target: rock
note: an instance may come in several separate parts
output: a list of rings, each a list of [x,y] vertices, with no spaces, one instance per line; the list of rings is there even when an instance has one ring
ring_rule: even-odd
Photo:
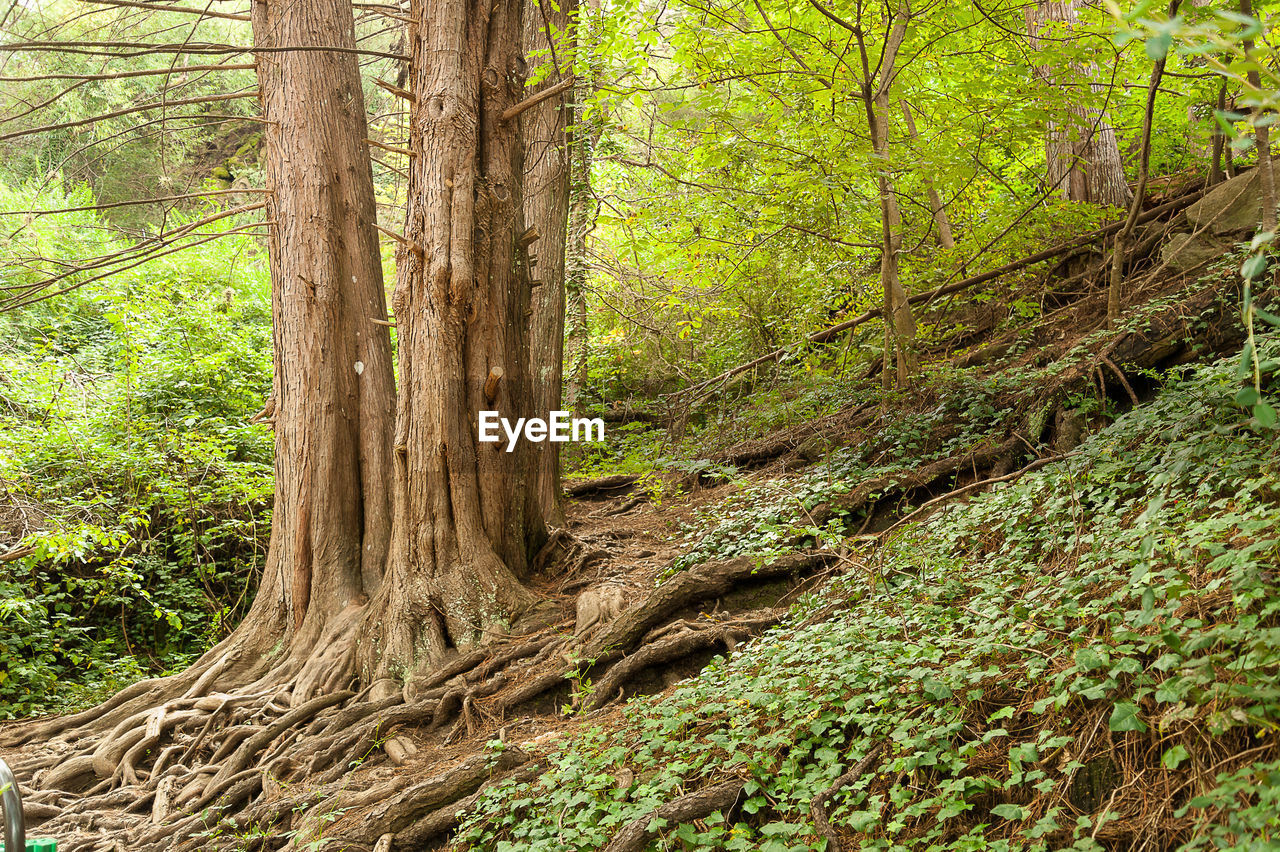
[[[1212,189],[1199,201],[1187,208],[1185,216],[1193,231],[1200,231],[1206,228],[1208,233],[1219,235],[1256,230],[1260,222],[1262,209],[1262,195],[1259,171],[1255,169],[1225,182]]]
[[[1197,268],[1221,256],[1230,248],[1230,244],[1224,241],[1216,240],[1204,234],[1179,233],[1171,236],[1161,249],[1161,262],[1175,270],[1187,271]]]
[[[620,585],[603,585],[598,587],[587,589],[579,595],[576,604],[576,621],[574,635],[581,638],[594,627],[608,623],[627,607],[626,590]]]
[[[819,461],[828,455],[832,450],[832,442],[823,435],[812,435],[797,446],[795,452],[802,458],[811,463]]]
[[[1054,445],[1054,451],[1059,454],[1069,452],[1077,447],[1080,443],[1086,426],[1084,418],[1078,410],[1060,408],[1055,412]]]

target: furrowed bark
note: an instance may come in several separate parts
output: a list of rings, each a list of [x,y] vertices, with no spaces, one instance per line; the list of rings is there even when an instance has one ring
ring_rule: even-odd
[[[538,238],[527,249],[533,284],[530,326],[530,372],[533,384],[534,409],[540,416],[562,407],[565,313],[565,272],[571,165],[567,129],[572,117],[568,93],[561,93],[532,106],[521,118],[525,149],[524,168],[524,222]],[[526,3],[523,38],[526,55],[542,54],[537,61],[555,68],[544,81],[543,88],[562,83],[573,55],[571,20],[577,2],[531,2]],[[548,441],[536,446],[531,495],[547,523],[564,527],[565,520],[560,487],[560,444]]]

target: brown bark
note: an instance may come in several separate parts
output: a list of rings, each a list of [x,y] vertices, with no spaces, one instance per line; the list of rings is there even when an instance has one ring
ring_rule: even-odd
[[[378,590],[391,536],[390,453],[394,396],[388,328],[373,322],[386,316],[370,162],[363,141],[368,134],[356,54],[308,50],[258,53],[264,119],[266,183],[272,193],[268,218],[275,223],[269,240],[273,292],[276,483],[271,545],[261,587],[245,627],[268,642],[293,631],[293,653],[306,655],[336,614]],[[350,0],[255,0],[252,12],[255,45],[356,46]]]
[[[1071,105],[1062,120],[1052,119],[1045,123],[1046,186],[1060,189],[1067,199],[1126,208],[1132,196],[1126,181],[1115,132],[1105,111],[1081,104],[1081,98],[1068,88],[1067,76],[1086,80],[1095,95],[1103,91],[1102,85],[1093,81],[1098,70],[1093,67],[1069,62],[1067,74],[1059,66],[1041,65],[1037,74],[1049,84],[1063,90],[1063,95]],[[1067,35],[1078,22],[1079,0],[1040,0],[1026,9],[1027,26],[1034,46],[1042,29],[1051,27],[1056,37]]]
[[[565,316],[565,265],[571,169],[567,130],[572,115],[567,93],[546,99],[527,111],[522,118],[525,151],[524,174],[524,213],[526,226],[536,229],[538,240],[531,245],[529,262],[534,280],[530,326],[530,371],[533,383],[533,407],[539,416],[562,407]],[[543,89],[561,82],[571,70],[566,64],[572,57],[571,16],[577,4],[570,0],[558,3],[529,1],[526,7],[523,38],[526,55],[541,55],[540,62],[554,69],[543,81]],[[546,522],[561,527],[565,522],[560,485],[560,443],[545,442],[537,445],[532,494]]]
[[[461,0],[442,4],[416,1],[411,10],[411,43],[410,170],[405,245],[400,248],[394,302],[399,331],[400,399],[395,431],[394,520],[388,579],[366,625],[362,655],[365,676],[400,678],[417,663],[435,660],[453,646],[463,650],[505,632],[536,600],[519,579],[544,535],[542,520],[529,510],[527,497],[534,460],[530,443],[521,439],[509,454],[504,443],[479,443],[477,423],[480,410],[495,410],[512,421],[532,414],[526,329],[531,296],[516,239],[523,231],[520,123],[503,119],[503,113],[523,98],[522,0]],[[484,384],[495,366],[504,369],[493,400],[485,399]]]

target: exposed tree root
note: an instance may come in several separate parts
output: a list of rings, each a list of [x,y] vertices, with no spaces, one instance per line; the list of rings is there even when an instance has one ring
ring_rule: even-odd
[[[603,852],[642,852],[657,833],[649,828],[655,819],[675,824],[704,818],[718,811],[727,811],[734,806],[742,794],[746,782],[735,779],[704,788],[669,801],[650,813],[623,826],[603,848]]]
[[[132,852],[209,849],[245,850],[299,848],[318,838],[337,839],[351,849],[413,850],[447,833],[486,783],[518,768],[532,774],[525,751],[509,747],[497,758],[477,752],[422,782],[406,786],[398,775],[355,791],[349,787],[352,767],[413,763],[423,739],[444,745],[464,737],[491,735],[517,707],[524,711],[545,693],[570,689],[585,665],[600,687],[588,696],[586,711],[601,708],[650,670],[733,647],[779,620],[772,609],[713,620],[698,617],[698,605],[739,588],[785,577],[799,578],[829,565],[830,556],[804,553],[761,564],[746,558],[702,565],[673,577],[612,620],[599,624],[581,641],[554,628],[471,651],[392,690],[372,684],[359,693],[347,688],[356,680],[348,661],[350,625],[335,626],[309,659],[283,661],[250,683],[231,657],[222,655],[183,678],[139,683],[90,713],[14,729],[11,740],[28,743],[15,767],[29,795],[29,820],[71,852],[96,852],[119,846]],[[218,692],[220,673],[237,671],[241,686]],[[332,813],[349,811],[361,817],[331,825]],[[339,675],[327,674],[313,661],[323,660]]]
[[[70,852],[301,848],[323,836],[354,850],[413,851],[443,840],[484,787],[501,777],[532,778],[539,768],[525,750],[509,746],[496,758],[478,750],[484,741],[523,725],[531,737],[567,703],[586,713],[604,712],[621,697],[668,683],[654,673],[686,672],[778,622],[779,609],[704,613],[701,606],[747,588],[784,579],[798,582],[834,566],[831,553],[801,553],[763,562],[747,557],[699,565],[671,577],[619,613],[611,609],[573,634],[570,601],[560,598],[561,624],[460,654],[404,682],[361,683],[353,660],[359,607],[346,611],[309,644],[273,658],[263,646],[226,642],[180,676],[138,683],[85,714],[6,728],[2,744],[23,749],[13,755],[30,822]],[[807,521],[821,524],[839,515],[892,513],[965,494],[1039,466],[1053,412],[1095,380],[1118,404],[1131,403],[1151,387],[1142,370],[1171,366],[1234,344],[1240,334],[1217,287],[1197,287],[1148,317],[1144,328],[1112,334],[1069,364],[996,434],[949,457],[862,483],[838,499],[809,511]],[[743,784],[733,779],[682,796],[620,830],[606,848],[614,852],[644,848],[652,817],[685,822],[734,805]],[[561,533],[544,548],[538,573],[558,577],[560,592],[594,582],[586,569],[616,555],[605,534],[592,541]],[[875,411],[868,407],[839,414],[823,430],[779,435],[747,452],[757,459],[794,451],[815,434],[824,440],[866,427]],[[616,477],[573,486],[580,495],[618,494],[635,486],[635,477]],[[1208,332],[1189,333],[1191,321],[1208,323]],[[1007,472],[1030,456],[1031,466]],[[350,773],[361,766],[358,790]]]

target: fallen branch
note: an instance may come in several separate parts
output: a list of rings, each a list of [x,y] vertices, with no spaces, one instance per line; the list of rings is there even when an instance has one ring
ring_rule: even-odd
[[[869,537],[874,538],[883,538],[893,531],[917,519],[939,504],[964,495],[986,486],[1014,480],[1028,473],[1058,461],[1077,455],[1077,453],[1072,452],[1039,459],[1014,472],[974,482],[927,501],[883,531]]]
[[[826,849],[830,852],[841,852],[843,845],[830,823],[827,804],[840,789],[861,777],[878,758],[884,743],[877,743],[854,767],[841,775],[824,791],[812,800],[810,807],[811,816],[818,831],[827,841]]]
[[[650,830],[650,826],[656,819],[672,824],[685,823],[704,818],[715,812],[729,809],[737,802],[742,793],[745,781],[734,779],[684,795],[666,803],[655,810],[623,826],[603,848],[603,852],[643,852],[649,841],[659,832]]]
[[[581,497],[593,494],[602,493],[618,492],[631,487],[641,478],[637,475],[618,474],[609,476],[569,483],[565,483],[564,490],[569,497]]]

